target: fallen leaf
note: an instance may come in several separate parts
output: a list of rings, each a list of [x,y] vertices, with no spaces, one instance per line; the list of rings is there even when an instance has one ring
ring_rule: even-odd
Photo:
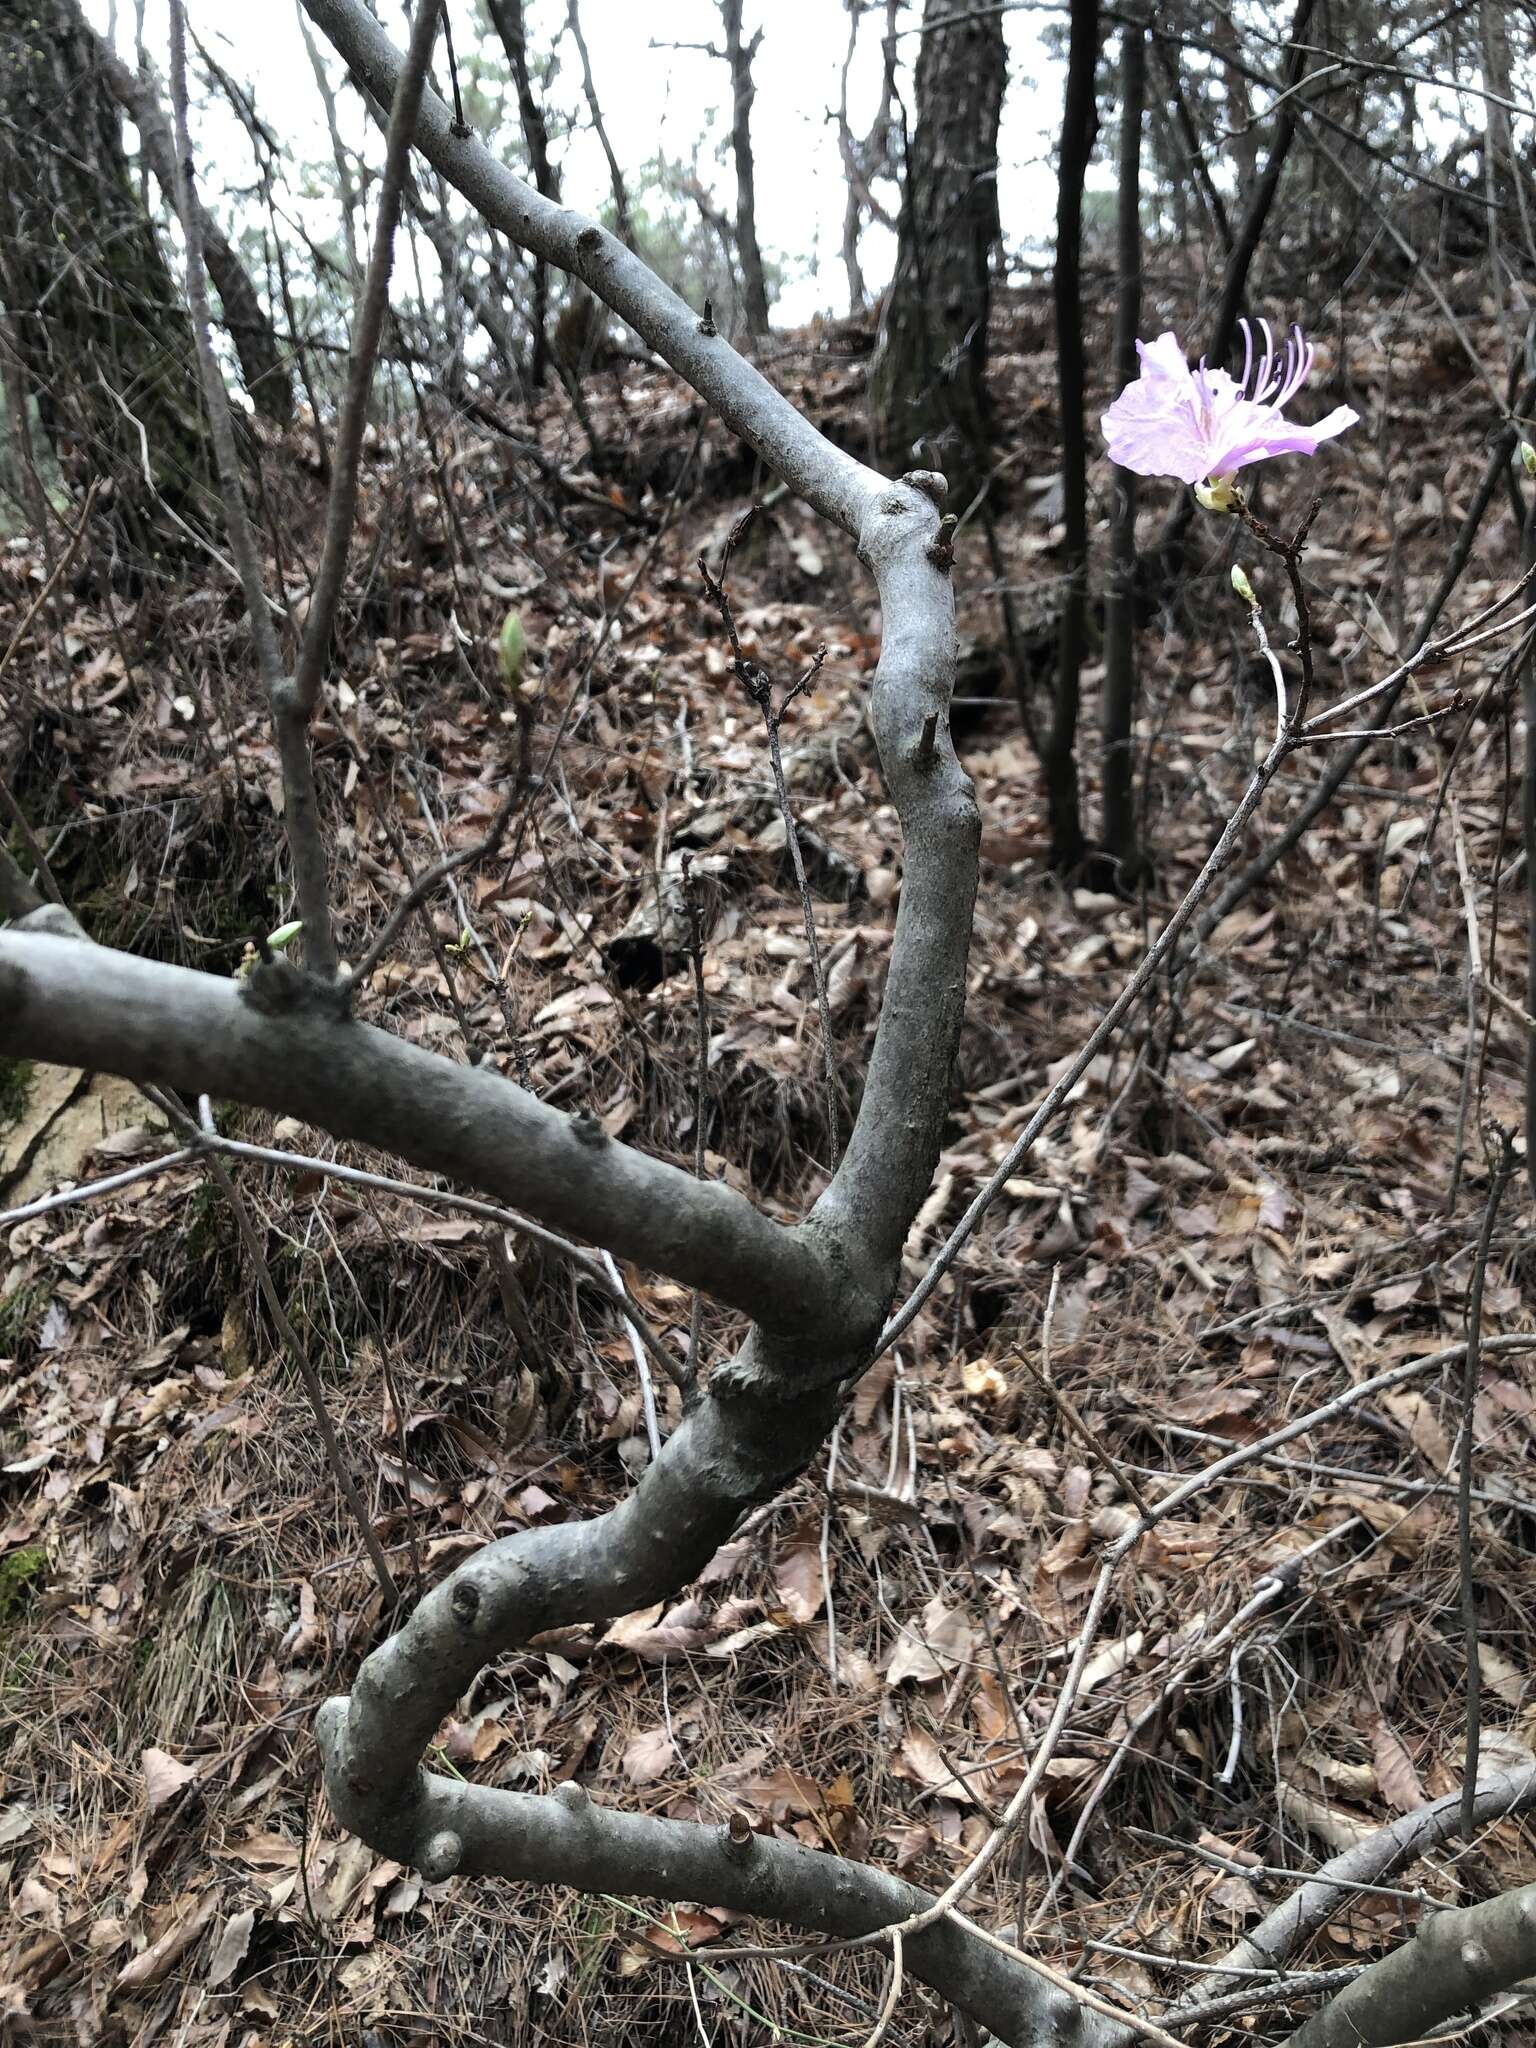
[[[623,1752],[622,1767],[630,1783],[636,1786],[647,1785],[666,1775],[676,1760],[677,1750],[675,1742],[663,1726],[637,1732],[631,1739]]]
[[[246,1909],[229,1917],[221,1930],[206,1972],[206,1983],[211,1988],[217,1988],[226,1982],[246,1956],[255,1922],[254,1909]]]
[[[149,1812],[153,1815],[184,1789],[197,1775],[196,1767],[180,1762],[159,1748],[148,1748],[141,1754],[141,1766],[145,1784]]]

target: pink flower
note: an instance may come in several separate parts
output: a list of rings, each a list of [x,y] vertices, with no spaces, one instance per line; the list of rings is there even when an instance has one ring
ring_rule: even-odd
[[[1315,454],[1319,444],[1358,422],[1357,412],[1343,405],[1309,428],[1285,420],[1282,409],[1306,385],[1315,355],[1299,327],[1293,327],[1282,358],[1277,356],[1268,322],[1261,321],[1265,350],[1255,363],[1252,329],[1244,319],[1245,359],[1241,381],[1203,363],[1192,372],[1171,330],[1150,344],[1136,342],[1142,370],[1102,416],[1101,424],[1112,461],[1145,476],[1170,475],[1189,485],[1225,481],[1245,466],[1282,453]]]

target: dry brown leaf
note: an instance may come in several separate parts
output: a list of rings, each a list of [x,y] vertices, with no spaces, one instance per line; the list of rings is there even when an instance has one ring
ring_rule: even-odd
[[[664,1727],[659,1726],[636,1733],[625,1746],[622,1759],[622,1768],[630,1783],[636,1786],[647,1785],[666,1775],[676,1760],[677,1750],[675,1742]]]
[[[188,1893],[180,1901],[169,1926],[152,1944],[130,1960],[118,1974],[114,1988],[119,1993],[145,1990],[159,1983],[185,1952],[200,1936],[217,1910],[217,1893],[211,1886],[196,1897]]]
[[[1335,1850],[1342,1851],[1353,1847],[1377,1831],[1377,1824],[1361,1814],[1342,1808],[1282,1780],[1277,1786],[1277,1800],[1283,1813]]]
[[[220,1932],[207,1968],[205,1981],[210,1988],[217,1988],[227,1981],[246,1957],[255,1923],[254,1909],[246,1909],[229,1917]]]
[[[806,1534],[778,1553],[775,1571],[775,1587],[780,1605],[792,1621],[802,1624],[814,1619],[827,1597],[818,1542]]]
[[[196,1767],[181,1762],[159,1748],[147,1748],[141,1754],[141,1766],[149,1813],[154,1814],[180,1793],[197,1776]]]
[[[1409,1812],[1426,1802],[1427,1794],[1402,1740],[1383,1715],[1377,1713],[1368,1717],[1364,1725],[1372,1743],[1375,1774],[1382,1796],[1400,1812]]]

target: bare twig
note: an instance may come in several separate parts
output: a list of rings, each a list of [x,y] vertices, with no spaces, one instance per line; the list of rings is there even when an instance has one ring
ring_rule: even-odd
[[[374,369],[387,310],[396,231],[425,78],[437,30],[445,11],[441,0],[416,0],[409,42],[391,106],[371,252],[354,317],[347,386],[337,430],[322,549],[292,685],[297,713],[306,721],[313,715],[335,624],[355,520],[359,470]]]
[[[1481,1714],[1481,1671],[1479,1655],[1477,1602],[1472,1541],[1472,1483],[1476,1400],[1480,1382],[1482,1345],[1482,1308],[1492,1239],[1502,1199],[1517,1164],[1512,1134],[1501,1128],[1498,1132],[1498,1156],[1493,1162],[1487,1199],[1473,1263],[1467,1306],[1467,1331],[1462,1380],[1462,1408],[1458,1456],[1458,1491],[1457,1514],[1460,1593],[1466,1673],[1466,1739],[1461,1821],[1463,1834],[1469,1837],[1473,1828],[1480,1748]]]
[[[178,202],[186,250],[187,294],[230,547],[242,589],[258,664],[272,710],[283,786],[283,823],[291,857],[308,963],[329,980],[337,966],[324,845],[321,837],[308,724],[284,666],[263,583],[262,567],[246,506],[228,392],[212,344],[200,226],[201,209],[195,198],[188,126],[184,0],[171,0],[171,86],[177,150]]]

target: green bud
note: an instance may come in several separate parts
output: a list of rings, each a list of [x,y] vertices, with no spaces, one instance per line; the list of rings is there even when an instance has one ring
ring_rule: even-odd
[[[526,658],[526,639],[519,613],[514,608],[507,613],[499,637],[499,656],[502,673],[509,690],[516,690],[522,681]]]
[[[1258,600],[1250,580],[1241,566],[1234,563],[1231,569],[1231,583],[1236,594],[1253,609],[1258,609]]]
[[[267,942],[269,948],[279,951],[285,950],[303,931],[303,920],[296,920],[284,924],[269,934]]]
[[[1218,513],[1231,513],[1236,511],[1240,502],[1240,494],[1231,479],[1213,478],[1197,484],[1193,488],[1198,502],[1207,510]]]
[[[1536,448],[1528,441],[1522,439],[1519,448],[1520,458],[1527,475],[1536,479]]]

